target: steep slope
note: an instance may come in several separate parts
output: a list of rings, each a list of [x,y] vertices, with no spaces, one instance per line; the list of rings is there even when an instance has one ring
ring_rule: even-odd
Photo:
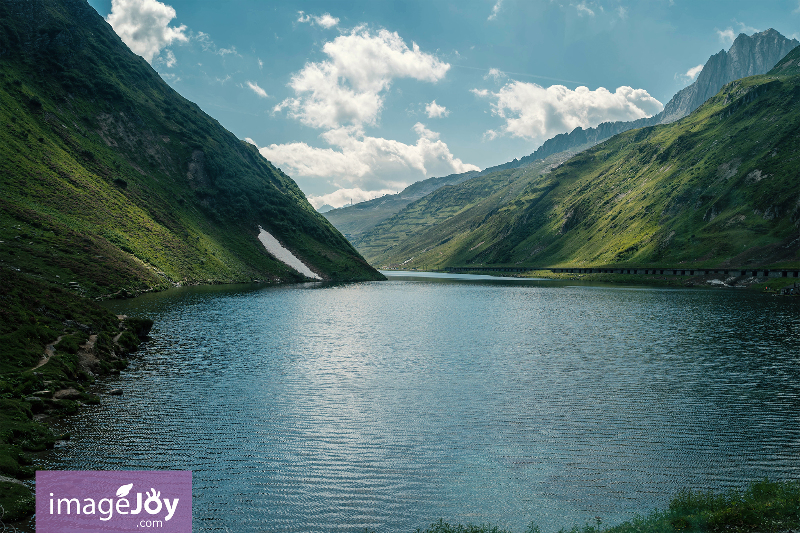
[[[462,183],[443,187],[419,199],[364,234],[354,242],[363,255],[374,264],[383,264],[399,253],[403,255],[407,243],[413,243],[413,249],[426,248],[444,244],[452,238],[453,231],[461,232],[473,226],[476,220],[481,220],[504,203],[504,199],[518,195],[532,179],[538,179],[539,174],[545,174],[574,155],[575,151],[565,151],[534,163],[523,169],[507,169],[479,176]]]
[[[109,295],[121,291],[132,293],[179,284],[260,280],[303,280],[303,276],[271,256],[257,238],[260,225],[324,279],[377,279],[381,277],[323,217],[314,211],[294,182],[259,155],[255,148],[237,138],[169,87],[142,58],[133,54],[85,0],[6,0],[0,6],[0,216],[0,267],[18,269],[60,286],[70,282],[88,295]]]
[[[626,132],[577,155],[550,173],[529,172],[518,175],[520,193],[487,199],[473,207],[477,216],[455,216],[417,232],[390,248],[366,256],[373,264],[435,267],[471,265],[492,265],[537,267],[567,265],[673,265],[686,262],[696,266],[800,266],[800,182],[796,169],[800,156],[800,48],[793,51],[767,75],[751,77],[731,83],[692,114],[679,122]],[[446,206],[429,206],[433,212]]]

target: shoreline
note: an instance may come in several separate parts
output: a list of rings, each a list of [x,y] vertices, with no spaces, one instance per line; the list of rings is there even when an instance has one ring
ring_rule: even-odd
[[[0,362],[2,369],[0,380],[0,477],[0,524],[10,524],[17,528],[30,520],[35,511],[35,497],[31,487],[35,473],[33,455],[54,448],[58,440],[69,440],[69,435],[56,435],[50,421],[74,414],[82,407],[98,404],[101,400],[93,386],[99,378],[118,373],[127,366],[129,357],[146,339],[153,324],[151,320],[117,316],[94,301],[74,293],[6,269],[0,269],[0,324]]]
[[[778,295],[782,289],[788,287],[796,287],[800,290],[800,278],[788,277],[740,276],[736,277],[717,274],[703,274],[689,275],[595,272],[574,272],[574,270],[592,270],[590,269],[513,269],[488,267],[484,269],[475,266],[467,272],[457,269],[432,269],[427,272],[462,274],[489,275],[499,277],[524,279],[531,278],[607,283],[618,285],[630,285],[664,287],[699,287],[732,289],[764,292]],[[386,268],[382,270],[393,272],[401,272],[405,270]],[[425,270],[412,269],[407,272],[426,272]],[[554,272],[554,270],[573,270],[573,272]]]

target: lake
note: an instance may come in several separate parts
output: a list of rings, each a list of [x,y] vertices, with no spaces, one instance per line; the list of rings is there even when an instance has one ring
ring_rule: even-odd
[[[194,531],[275,532],[360,531],[411,532],[441,518],[452,523],[490,523],[523,532],[532,521],[548,532],[596,521],[611,525],[665,505],[680,488],[727,489],[758,479],[800,479],[800,301],[725,289],[670,289],[580,285],[575,282],[505,279],[486,276],[388,273],[388,282],[185,288],[110,304],[115,312],[155,319],[152,337],[120,376],[103,379],[97,389],[123,388],[123,397],[104,395],[101,406],[89,407],[58,426],[73,438],[41,459],[38,469],[176,469],[193,471]]]

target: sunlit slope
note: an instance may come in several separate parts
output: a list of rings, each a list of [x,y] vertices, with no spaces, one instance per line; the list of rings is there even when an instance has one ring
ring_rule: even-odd
[[[430,225],[419,224],[417,230],[394,242],[384,239],[384,249],[360,247],[372,264],[432,268],[487,265],[508,266],[671,265],[687,263],[698,266],[800,266],[800,75],[800,51],[794,50],[767,75],[747,78],[731,83],[688,117],[676,123],[626,132],[578,155],[548,174],[532,168],[508,177],[519,184],[491,194],[460,213]],[[502,173],[481,177],[450,189],[450,197],[476,186],[475,180],[498,180]],[[447,199],[433,205],[433,196],[417,202],[429,202],[427,212],[446,211]],[[412,217],[413,204],[397,215]],[[383,235],[374,235],[374,242],[379,242]]]
[[[55,283],[77,282],[90,294],[109,294],[122,289],[133,292],[176,284],[259,280],[297,280],[303,277],[268,255],[257,238],[259,224],[326,279],[375,279],[381,276],[368,266],[341,234],[310,206],[294,182],[204,112],[170,88],[143,59],[130,52],[109,26],[84,0],[10,0],[0,3],[0,241],[0,267],[17,268]]]
[[[455,237],[465,234],[478,223],[505,203],[504,199],[516,196],[533,180],[569,158],[576,151],[570,151],[553,155],[543,160],[537,161],[525,169],[507,169],[476,177],[457,185],[443,187],[410,204],[398,213],[353,240],[360,252],[375,265],[383,265],[393,257],[409,254],[402,262],[416,255],[419,249],[426,249],[446,244]],[[436,254],[445,254],[441,249]]]

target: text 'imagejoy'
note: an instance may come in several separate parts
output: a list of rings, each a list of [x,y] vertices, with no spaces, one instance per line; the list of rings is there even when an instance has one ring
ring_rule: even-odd
[[[101,526],[104,530],[123,531],[137,531],[153,529],[162,532],[187,533],[191,531],[192,513],[192,473],[188,471],[36,471],[36,505],[37,533],[58,533],[95,531]]]

